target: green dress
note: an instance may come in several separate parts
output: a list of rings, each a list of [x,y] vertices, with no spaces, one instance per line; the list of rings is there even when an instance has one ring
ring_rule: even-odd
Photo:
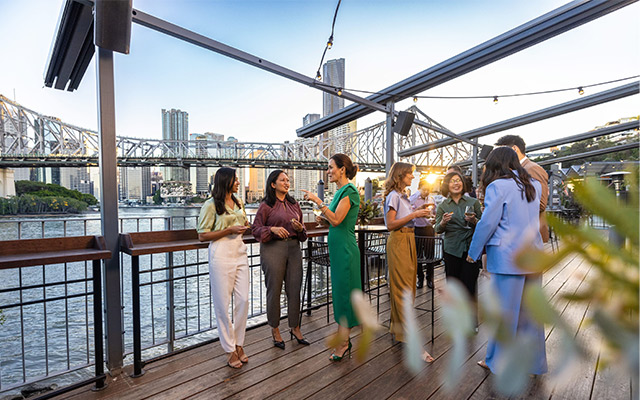
[[[350,200],[351,207],[342,223],[337,226],[330,226],[328,238],[334,317],[335,321],[342,326],[346,323],[349,328],[359,325],[351,303],[351,292],[355,289],[361,290],[360,254],[355,235],[355,229],[360,201],[360,196],[355,186],[349,183],[338,190],[329,206],[330,211],[335,212],[341,199],[348,196]]]

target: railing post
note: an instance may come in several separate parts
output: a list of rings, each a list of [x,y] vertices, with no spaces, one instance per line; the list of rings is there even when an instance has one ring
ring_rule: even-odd
[[[139,256],[133,256],[131,260],[132,303],[133,327],[133,344],[134,370],[131,376],[134,378],[142,376],[144,373],[143,369],[141,342],[141,328],[140,297],[139,274]]]
[[[173,280],[174,276],[173,266],[174,264],[173,253],[171,252],[166,254],[166,264],[168,268],[166,271],[166,303],[167,307],[166,312],[167,330],[168,352],[172,352],[174,349],[175,333],[175,321],[174,288]],[[165,230],[172,230],[172,221],[171,217],[165,217],[164,222],[165,226]]]
[[[106,388],[106,386],[104,375],[104,361],[103,338],[103,322],[102,315],[103,311],[102,306],[102,287],[101,260],[93,260],[93,269],[92,273],[93,283],[93,306],[94,328],[94,342],[95,364],[95,376],[98,377],[103,376],[103,378],[97,381],[93,389],[96,391]]]

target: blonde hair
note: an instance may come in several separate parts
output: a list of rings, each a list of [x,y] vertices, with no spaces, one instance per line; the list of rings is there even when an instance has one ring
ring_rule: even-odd
[[[407,173],[412,173],[415,169],[414,165],[407,163],[401,162],[397,162],[392,165],[389,175],[385,181],[385,186],[384,199],[395,189],[400,194],[405,187],[401,187],[401,182],[404,177]]]

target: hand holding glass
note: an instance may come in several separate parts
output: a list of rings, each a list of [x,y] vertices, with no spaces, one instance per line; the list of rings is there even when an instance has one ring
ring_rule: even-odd
[[[466,217],[470,217],[475,216],[474,207],[472,206],[466,206],[465,209],[465,215]],[[471,229],[471,226],[469,225],[469,221],[466,222],[466,227],[467,229]]]

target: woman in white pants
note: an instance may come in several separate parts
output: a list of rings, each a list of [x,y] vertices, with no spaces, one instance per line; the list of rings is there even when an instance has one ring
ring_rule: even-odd
[[[239,182],[234,169],[222,167],[216,172],[211,198],[204,203],[201,209],[198,226],[199,241],[211,241],[209,248],[209,264],[211,291],[221,346],[228,355],[227,364],[233,368],[239,368],[249,360],[243,349],[248,312],[249,272],[247,253],[242,235],[249,227],[243,205],[233,194],[238,192]],[[233,323],[228,311],[233,293],[234,298]]]

